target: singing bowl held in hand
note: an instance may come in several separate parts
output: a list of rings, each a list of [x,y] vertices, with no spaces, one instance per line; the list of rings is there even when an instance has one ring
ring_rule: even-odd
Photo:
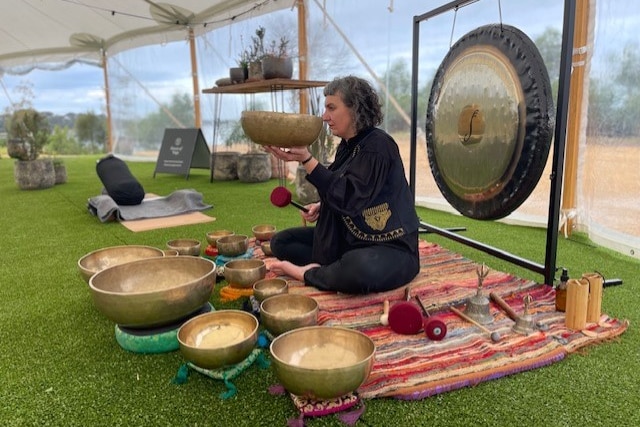
[[[314,115],[304,114],[286,113],[262,111],[243,111],[241,114],[241,125],[246,135],[254,142],[260,145],[269,145],[282,147],[307,146],[315,142],[319,135],[323,125],[322,118]]]
[[[120,326],[135,328],[148,328],[169,324],[195,312],[208,302],[211,296],[216,277],[216,263],[204,258],[189,256],[175,256],[144,259],[114,266],[101,271],[91,277],[89,284],[94,304],[105,316]]]
[[[358,331],[341,327],[311,326],[290,331],[276,337],[270,345],[271,357],[276,376],[287,391],[296,395],[319,400],[336,398],[357,390],[367,379],[374,364],[375,346],[372,340],[366,335]]]
[[[141,259],[161,257],[165,256],[164,252],[160,249],[148,246],[136,245],[125,245],[119,246],[108,247],[96,250],[85,255],[77,261],[78,268],[83,279],[88,283],[91,277],[98,272],[113,266]]]
[[[182,355],[190,362],[204,369],[214,369],[239,363],[249,355],[257,342],[257,333],[259,325],[256,317],[247,312],[239,310],[219,310],[197,316],[191,319],[181,326],[177,335]]]

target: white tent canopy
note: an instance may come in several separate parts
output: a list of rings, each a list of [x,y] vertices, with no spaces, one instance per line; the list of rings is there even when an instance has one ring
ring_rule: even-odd
[[[128,49],[145,45],[158,44],[187,39],[187,30],[191,29],[196,36],[236,21],[267,13],[275,10],[291,7],[292,3],[284,0],[179,0],[180,6],[148,0],[22,0],[0,2],[0,15],[2,19],[0,30],[0,73],[25,73],[35,68],[60,68],[78,62],[101,64],[103,54],[113,55]]]

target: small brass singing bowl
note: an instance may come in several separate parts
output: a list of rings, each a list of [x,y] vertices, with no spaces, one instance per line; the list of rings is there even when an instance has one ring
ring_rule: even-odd
[[[270,241],[263,241],[265,242],[261,242],[260,246],[265,256],[272,256],[273,254],[271,250],[271,246]]]
[[[174,249],[164,249],[163,252],[165,257],[176,256],[180,255],[178,251]]]
[[[230,287],[241,288],[251,288],[255,282],[264,278],[266,274],[266,266],[263,260],[255,259],[239,259],[235,260],[229,261],[224,265],[224,276]]]
[[[253,294],[256,299],[261,302],[270,297],[277,295],[288,293],[288,284],[285,279],[275,278],[269,279],[263,279],[259,280],[253,284]]]
[[[91,277],[98,272],[103,270],[109,267],[141,259],[160,257],[164,255],[162,250],[154,247],[138,245],[123,245],[103,248],[93,251],[80,258],[77,263],[79,271],[83,279],[88,283]]]
[[[199,367],[206,369],[213,369],[236,364],[247,358],[257,343],[258,331],[259,324],[255,316],[247,312],[239,310],[218,310],[197,316],[184,323],[178,331],[177,336],[182,355],[188,361]]]
[[[343,327],[311,326],[290,331],[276,337],[270,345],[271,360],[276,376],[287,391],[295,395],[319,400],[336,398],[355,391],[367,380],[374,364],[375,346],[371,338],[361,332]]]
[[[276,232],[276,227],[272,225],[264,224],[259,225],[252,226],[252,232],[257,241],[269,241],[273,236]]]
[[[266,299],[260,304],[260,313],[261,321],[267,330],[275,336],[291,330],[303,327],[316,325],[319,308],[317,302],[309,296],[288,293],[286,294],[276,295]]]
[[[171,250],[176,250],[179,255],[199,256],[201,249],[201,245],[200,241],[193,239],[175,239],[167,242],[167,248]]]
[[[216,249],[217,246],[217,240],[222,237],[233,235],[235,234],[233,231],[229,230],[214,230],[216,231],[207,232],[206,235],[206,239],[209,245]]]
[[[226,236],[219,238],[216,242],[217,248],[219,254],[228,257],[235,257],[246,253],[248,249],[248,236],[244,235],[237,235],[232,235]]]

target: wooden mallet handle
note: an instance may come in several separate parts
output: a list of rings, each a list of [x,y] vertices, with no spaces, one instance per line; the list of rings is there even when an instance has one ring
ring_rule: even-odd
[[[501,307],[512,320],[516,321],[518,317],[515,311],[497,294],[493,292],[490,293],[490,298]]]

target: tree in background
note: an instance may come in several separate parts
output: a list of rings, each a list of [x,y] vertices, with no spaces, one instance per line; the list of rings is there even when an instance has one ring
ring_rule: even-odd
[[[46,147],[46,152],[56,155],[87,154],[88,152],[86,148],[81,144],[68,127],[63,127],[55,125],[52,133],[49,138],[49,142]]]
[[[91,111],[88,112],[83,114],[79,114],[76,118],[74,126],[76,136],[80,142],[80,147],[82,151],[89,153],[101,153],[106,151],[106,121],[104,116],[97,115]]]
[[[397,59],[392,63],[387,71],[381,76],[381,81],[385,83],[390,94],[398,103],[404,113],[403,115],[391,102],[389,98],[384,91],[378,89],[385,114],[383,125],[388,132],[407,132],[411,129],[405,118],[410,117],[411,109],[411,74],[408,63],[402,59]],[[428,101],[431,82],[429,78],[429,83],[421,89],[418,89],[418,110],[417,125],[419,129],[424,129],[426,114],[426,108]]]
[[[134,135],[134,139],[139,142],[142,148],[156,150],[160,148],[164,134],[165,128],[185,128],[194,127],[195,118],[194,109],[192,98],[188,93],[177,93],[172,96],[170,104],[162,104],[157,111],[150,114],[135,123],[131,135]]]

